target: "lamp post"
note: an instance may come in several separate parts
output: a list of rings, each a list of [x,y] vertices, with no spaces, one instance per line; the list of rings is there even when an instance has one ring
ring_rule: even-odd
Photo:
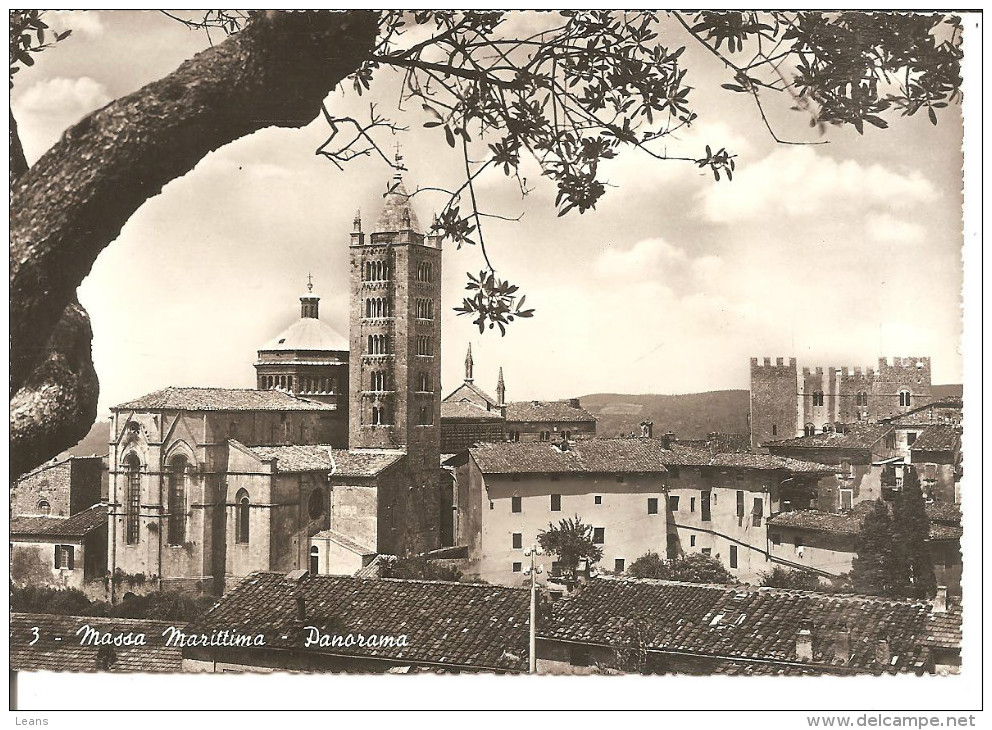
[[[524,551],[524,555],[530,558],[530,567],[523,572],[530,577],[530,615],[529,638],[529,673],[536,674],[536,575],[543,572],[543,567],[536,563],[537,556],[543,554],[542,548],[536,544]]]

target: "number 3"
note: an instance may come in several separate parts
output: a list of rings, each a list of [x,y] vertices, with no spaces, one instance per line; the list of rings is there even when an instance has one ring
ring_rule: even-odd
[[[29,646],[33,645],[39,640],[40,636],[39,628],[36,626],[30,628],[34,637],[30,643],[29,641]]]

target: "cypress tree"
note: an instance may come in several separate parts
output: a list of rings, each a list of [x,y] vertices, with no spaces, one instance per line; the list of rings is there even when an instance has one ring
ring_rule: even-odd
[[[901,595],[917,598],[932,597],[936,592],[936,579],[928,542],[930,526],[918,474],[914,467],[908,466],[904,469],[903,487],[893,505],[892,517],[893,541],[900,564],[897,569],[904,577],[901,581]]]
[[[887,504],[877,499],[865,516],[856,541],[856,556],[852,563],[851,579],[855,592],[874,595],[890,595],[898,579],[893,573],[894,556],[893,527]]]

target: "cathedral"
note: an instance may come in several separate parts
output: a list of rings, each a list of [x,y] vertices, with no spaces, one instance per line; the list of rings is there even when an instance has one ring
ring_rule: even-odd
[[[359,213],[350,234],[350,318],[347,338],[319,319],[319,300],[309,282],[297,322],[258,349],[255,389],[167,388],[112,408],[108,521],[108,567],[117,584],[221,593],[252,571],[292,571],[351,574],[377,554],[417,553],[452,544],[452,486],[440,468],[440,368],[441,240],[422,231],[399,173],[390,183],[379,218],[367,233]]]

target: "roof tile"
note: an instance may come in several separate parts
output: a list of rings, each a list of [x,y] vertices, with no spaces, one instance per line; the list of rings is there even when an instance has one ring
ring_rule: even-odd
[[[336,410],[333,405],[301,398],[279,390],[168,387],[136,399],[116,406],[111,410],[179,410],[202,411],[301,411]]]

